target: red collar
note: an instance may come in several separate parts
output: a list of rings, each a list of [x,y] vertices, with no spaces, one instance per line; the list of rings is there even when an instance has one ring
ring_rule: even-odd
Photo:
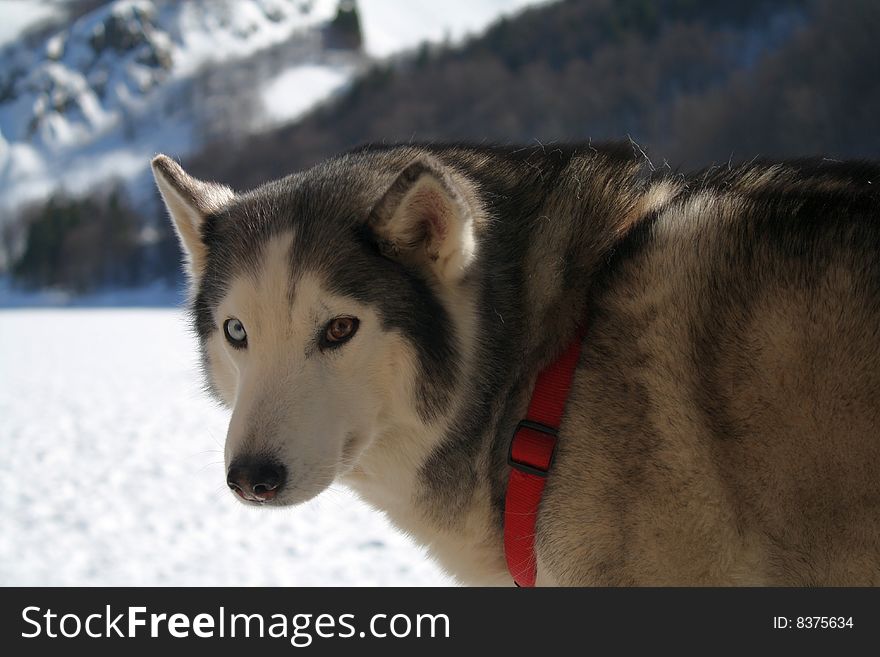
[[[534,548],[535,526],[545,483],[555,455],[557,436],[574,374],[580,356],[583,332],[579,331],[577,336],[562,355],[541,372],[536,381],[526,418],[518,424],[511,441],[508,459],[511,470],[507,488],[504,518],[504,545],[508,568],[516,584],[522,587],[534,587],[536,577],[536,558]]]

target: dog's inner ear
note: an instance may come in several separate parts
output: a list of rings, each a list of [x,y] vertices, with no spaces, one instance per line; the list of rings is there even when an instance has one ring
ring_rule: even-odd
[[[151,162],[155,180],[168,210],[183,248],[187,255],[189,273],[193,281],[197,281],[204,271],[206,254],[206,248],[202,238],[201,228],[206,217],[223,209],[234,197],[232,190],[222,185],[200,181],[190,176],[172,159],[164,155],[158,155]]]
[[[371,212],[369,222],[383,253],[408,265],[431,270],[442,281],[455,283],[462,278],[475,254],[474,217],[464,189],[440,163],[421,157],[404,169]]]

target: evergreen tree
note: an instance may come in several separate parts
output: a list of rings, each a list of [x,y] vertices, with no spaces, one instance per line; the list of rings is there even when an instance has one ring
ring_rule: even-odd
[[[355,0],[340,0],[336,15],[329,25],[325,33],[325,45],[330,48],[336,48],[352,50],[361,50],[363,43],[362,32],[358,8]]]

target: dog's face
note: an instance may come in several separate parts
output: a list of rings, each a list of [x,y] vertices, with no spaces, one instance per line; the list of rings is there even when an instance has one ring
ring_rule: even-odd
[[[225,187],[194,180],[169,158],[160,155],[152,162],[156,179],[188,258],[193,312],[208,388],[232,410],[225,448],[228,487],[246,504],[288,505],[308,500],[353,468],[390,425],[427,425],[444,411],[460,363],[455,304],[476,251],[476,230],[481,212],[467,181],[434,160],[411,156],[381,157],[372,167],[348,157],[238,196]]]

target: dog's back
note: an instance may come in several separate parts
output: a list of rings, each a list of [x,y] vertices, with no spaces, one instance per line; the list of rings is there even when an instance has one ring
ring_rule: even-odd
[[[541,565],[557,583],[880,584],[880,203],[880,167],[861,163],[801,162],[706,172],[677,182],[677,195],[632,230],[592,287],[589,328],[555,467],[542,508],[538,534]]]

